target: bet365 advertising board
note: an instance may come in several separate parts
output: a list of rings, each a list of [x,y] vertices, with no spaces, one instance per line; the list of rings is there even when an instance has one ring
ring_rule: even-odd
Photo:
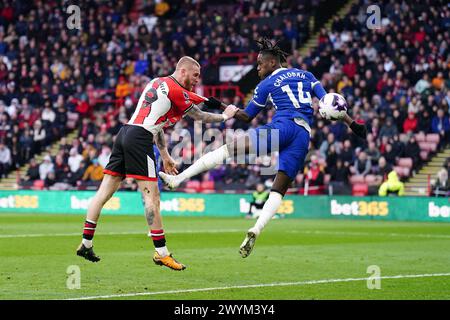
[[[398,220],[407,221],[445,221],[450,222],[450,200],[446,198],[410,197],[361,197],[339,196],[312,196],[288,195],[284,199],[278,213],[283,215],[287,218],[324,218],[347,219]],[[0,212],[9,213],[15,212],[32,213],[80,214],[85,214],[90,201],[95,193],[90,191],[0,191]],[[161,196],[161,209],[164,216],[218,216],[241,217],[248,213],[252,195],[242,194],[194,194],[163,192]],[[103,210],[103,214],[139,215],[143,214],[142,198],[140,192],[117,192],[106,204]]]

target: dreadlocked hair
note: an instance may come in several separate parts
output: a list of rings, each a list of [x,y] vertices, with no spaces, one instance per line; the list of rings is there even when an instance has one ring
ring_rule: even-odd
[[[279,39],[274,45],[269,39],[265,37],[260,40],[256,40],[257,43],[260,48],[260,53],[263,54],[267,53],[272,55],[278,59],[279,59],[280,63],[286,62],[286,59],[289,54],[281,49],[278,45],[280,41]]]

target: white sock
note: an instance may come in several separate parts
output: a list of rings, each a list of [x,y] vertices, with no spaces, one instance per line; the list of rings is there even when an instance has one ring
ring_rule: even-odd
[[[257,235],[259,235],[262,230],[265,226],[272,218],[276,213],[282,202],[283,197],[280,193],[271,191],[268,199],[264,205],[261,213],[258,219],[253,228],[249,229]]]
[[[202,172],[210,170],[218,165],[223,163],[223,161],[229,158],[229,154],[228,150],[227,145],[224,145],[219,148],[211,152],[209,152],[202,156],[189,167],[176,177],[181,180],[179,181],[183,181],[197,175]]]
[[[169,255],[169,252],[166,246],[162,247],[156,248],[155,249],[157,252],[161,257],[165,257]]]
[[[83,245],[87,248],[91,248],[93,246],[92,242],[93,244],[93,240],[88,240],[83,238],[82,241]]]

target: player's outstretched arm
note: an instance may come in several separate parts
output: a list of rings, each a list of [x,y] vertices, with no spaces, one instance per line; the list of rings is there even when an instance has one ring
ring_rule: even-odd
[[[209,97],[207,101],[204,102],[205,105],[212,108],[220,109],[225,110],[227,106],[222,102],[214,97]],[[239,109],[238,109],[234,116],[235,119],[249,123],[252,121],[253,117],[252,117],[243,110]]]
[[[248,123],[250,123],[253,119],[254,118],[249,115],[243,110],[238,110],[234,116],[235,119]]]
[[[239,110],[236,106],[232,105],[227,106],[225,110],[220,114],[205,112],[201,110],[195,105],[187,112],[188,116],[195,120],[199,120],[204,122],[207,123],[220,122],[225,121],[233,117],[238,110]]]
[[[345,114],[344,118],[341,120],[343,121],[350,127],[354,134],[363,139],[366,139],[367,135],[367,129],[365,125],[361,124],[359,124],[355,121],[347,114]]]

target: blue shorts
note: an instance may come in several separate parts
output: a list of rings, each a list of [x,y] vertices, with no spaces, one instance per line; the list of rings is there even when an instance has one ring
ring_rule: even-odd
[[[249,131],[250,138],[253,148],[256,148],[258,156],[268,154],[275,151],[279,151],[278,171],[282,171],[293,180],[300,169],[303,169],[305,159],[308,152],[310,139],[310,134],[304,127],[299,125],[292,119],[281,118],[273,121],[272,123],[260,126],[257,128]]]

